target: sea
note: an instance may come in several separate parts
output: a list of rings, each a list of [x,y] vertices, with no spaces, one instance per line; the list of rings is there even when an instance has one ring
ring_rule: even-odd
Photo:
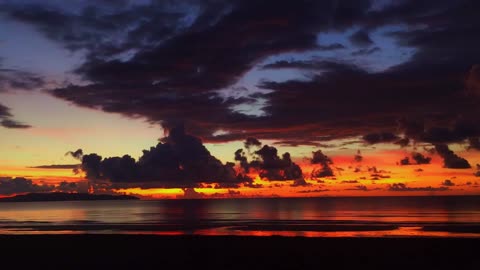
[[[480,238],[480,196],[456,196],[410,197],[333,197],[311,198],[263,198],[219,199],[169,200],[87,201],[39,202],[0,202],[0,234],[141,234],[164,235],[226,235],[249,236],[356,237],[469,237]]]

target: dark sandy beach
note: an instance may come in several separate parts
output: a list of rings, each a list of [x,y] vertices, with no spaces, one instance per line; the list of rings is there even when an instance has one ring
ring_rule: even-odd
[[[33,263],[37,269],[71,269],[75,268],[88,269],[119,269],[235,269],[321,269],[327,267],[333,269],[357,268],[400,269],[480,269],[479,239],[461,238],[324,238],[278,237],[192,236],[113,235],[0,235],[0,256],[3,265],[13,265],[23,268]]]

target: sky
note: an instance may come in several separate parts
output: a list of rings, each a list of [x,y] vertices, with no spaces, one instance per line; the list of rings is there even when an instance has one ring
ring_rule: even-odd
[[[136,195],[146,199],[167,198],[198,198],[344,196],[480,195],[480,25],[477,17],[478,1],[351,0],[311,1],[122,0],[116,1],[0,0],[0,197],[33,192],[82,192]]]

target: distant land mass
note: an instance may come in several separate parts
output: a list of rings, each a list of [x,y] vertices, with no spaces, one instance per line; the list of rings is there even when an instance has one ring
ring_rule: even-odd
[[[33,193],[18,195],[12,197],[0,198],[0,202],[29,202],[52,201],[84,201],[107,200],[139,200],[139,198],[134,196],[126,195],[118,195],[98,194],[76,193],[52,192],[54,193]]]

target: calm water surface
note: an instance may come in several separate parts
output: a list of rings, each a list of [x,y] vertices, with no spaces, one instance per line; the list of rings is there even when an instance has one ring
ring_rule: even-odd
[[[269,236],[273,235],[323,237],[419,237],[480,237],[480,197],[476,196],[464,197],[451,196],[447,197],[381,197],[359,198],[282,198],[260,199],[185,200],[141,201],[87,201],[65,202],[34,202],[0,203],[0,234],[91,233],[168,234],[235,235],[246,235]]]

